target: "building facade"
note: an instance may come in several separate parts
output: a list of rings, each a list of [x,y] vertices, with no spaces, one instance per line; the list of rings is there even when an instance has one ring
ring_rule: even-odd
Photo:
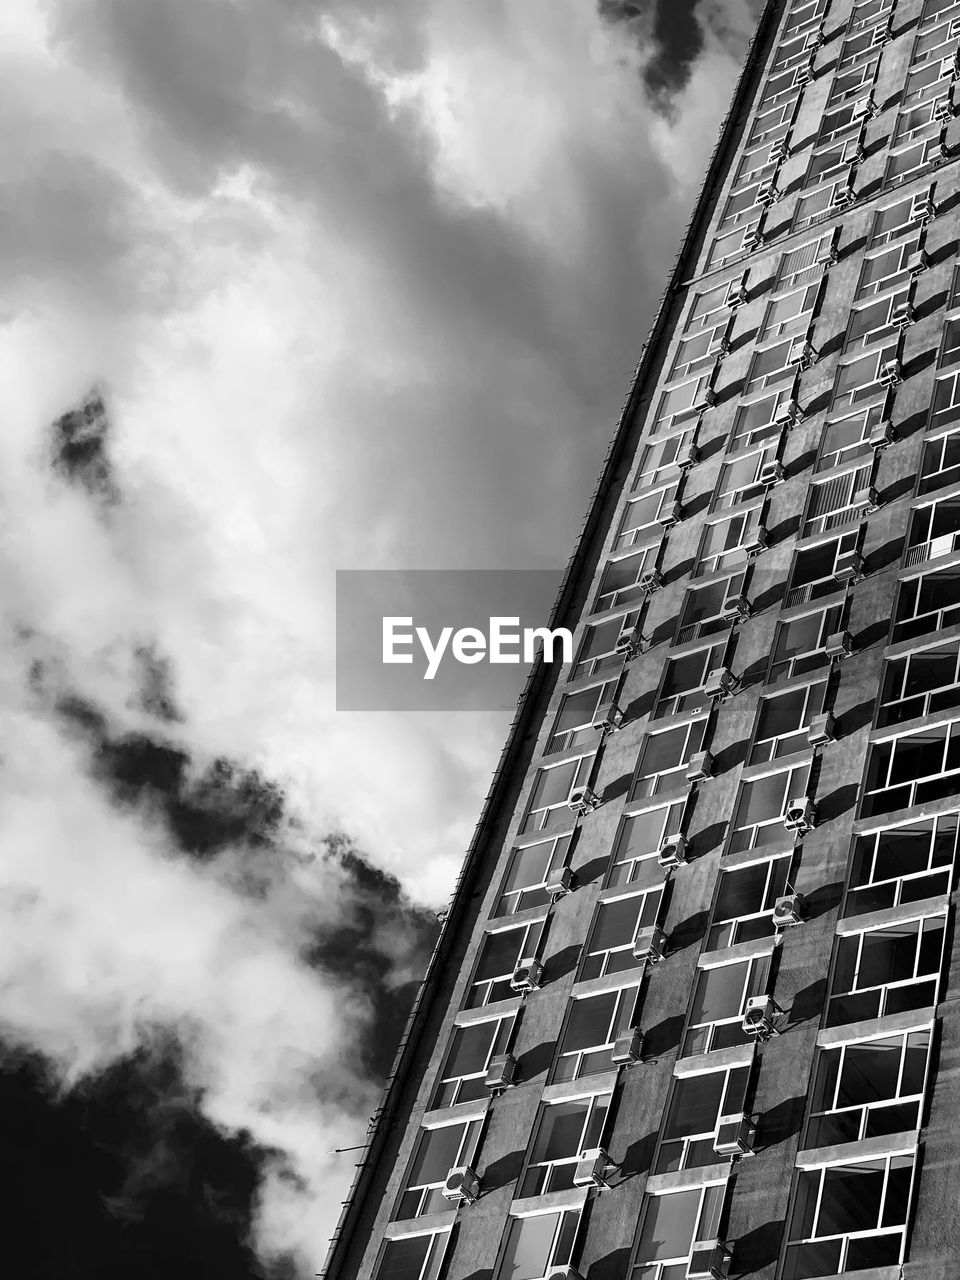
[[[960,0],[770,0],[759,28],[556,608],[553,624],[577,625],[580,645],[570,668],[533,672],[327,1261],[327,1280],[705,1280],[719,1277],[956,1280],[960,1273],[960,985],[953,936],[960,793],[960,157]]]

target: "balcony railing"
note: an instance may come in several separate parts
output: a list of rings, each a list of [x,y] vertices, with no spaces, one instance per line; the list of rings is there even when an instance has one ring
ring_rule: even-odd
[[[960,531],[940,535],[928,541],[909,548],[904,563],[904,567],[911,567],[929,560],[950,554],[960,548]]]

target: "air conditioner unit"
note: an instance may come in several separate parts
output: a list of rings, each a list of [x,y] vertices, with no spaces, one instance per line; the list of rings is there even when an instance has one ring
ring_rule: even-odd
[[[709,671],[703,685],[703,691],[706,696],[713,698],[723,698],[733,694],[739,682],[730,669],[726,667],[720,667]]]
[[[949,123],[956,115],[956,108],[951,96],[947,95],[937,99],[934,104],[932,114],[934,120],[945,125]]]
[[[485,1078],[485,1087],[492,1092],[508,1088],[514,1083],[516,1068],[516,1061],[512,1054],[495,1055],[490,1061]]]
[[[786,830],[799,835],[804,835],[814,828],[816,821],[816,811],[812,800],[805,795],[791,799],[784,810],[782,821]]]
[[[720,1241],[712,1240],[710,1241],[697,1241],[693,1244],[686,1272],[686,1280],[725,1280],[730,1255],[729,1251]]]
[[[896,438],[892,424],[889,419],[884,418],[872,428],[868,438],[868,444],[875,449],[883,449],[895,442]]]
[[[852,653],[852,639],[848,631],[844,630],[828,636],[824,648],[826,655],[831,658],[843,659]]]
[[[624,716],[623,712],[614,699],[609,699],[599,705],[593,719],[592,728],[606,735],[620,729]]]
[[[583,817],[598,807],[601,801],[599,796],[588,786],[576,788],[571,792],[567,802],[568,807],[575,815]]]
[[[771,181],[761,184],[757,191],[756,204],[766,207],[770,207],[778,202],[781,197],[781,193],[775,182]]]
[[[659,590],[662,585],[662,573],[657,569],[653,569],[643,573],[640,577],[638,583],[639,589],[644,593],[649,595]]]
[[[555,1267],[548,1272],[544,1280],[583,1280],[581,1273],[574,1267],[570,1265]]]
[[[950,158],[954,152],[954,147],[948,144],[946,137],[946,132],[944,129],[936,140],[931,148],[930,157],[934,162],[940,162]]]
[[[905,301],[897,304],[894,308],[891,318],[893,324],[900,329],[904,329],[914,323],[916,318],[914,307],[910,301]]]
[[[777,164],[787,161],[791,158],[792,154],[788,140],[784,139],[772,144],[769,156],[770,161]]]
[[[765,995],[748,997],[742,1019],[741,1027],[744,1034],[756,1039],[765,1040],[774,1033],[777,1008],[772,999]]]
[[[859,582],[863,575],[863,562],[862,557],[858,551],[852,550],[839,554],[835,565],[833,577],[840,583]]]
[[[759,227],[754,227],[747,231],[744,236],[742,243],[742,247],[745,251],[752,252],[763,247],[764,243],[764,236]]]
[[[616,655],[631,659],[644,650],[648,645],[648,641],[637,625],[632,625],[628,623],[623,626],[618,637],[615,649]]]
[[[512,974],[510,980],[511,989],[518,993],[535,991],[539,989],[542,980],[543,966],[541,962],[534,958],[524,958],[519,961]]]
[[[719,1116],[713,1147],[716,1155],[734,1157],[752,1154],[753,1150],[754,1128],[747,1116],[742,1113]]]
[[[803,371],[809,368],[818,360],[818,353],[809,341],[803,337],[795,341],[790,348],[788,362]]]
[[[923,273],[929,266],[929,256],[925,250],[921,248],[910,254],[907,261],[907,269],[912,277],[916,277]]]
[[[751,608],[748,600],[741,594],[727,596],[724,600],[720,615],[723,620],[735,624],[744,620],[750,616]]]
[[[812,746],[820,746],[835,741],[835,721],[832,713],[826,712],[812,718],[808,727],[807,736],[808,743]]]
[[[731,282],[729,286],[726,301],[726,305],[732,309],[736,309],[747,302],[749,298],[748,290],[743,280]]]
[[[554,898],[565,896],[571,892],[573,885],[573,872],[569,866],[564,865],[558,867],[549,873],[544,885],[544,890]]]
[[[823,46],[825,42],[825,32],[822,25],[815,30],[809,33],[804,44],[804,49],[814,52]]]
[[[883,362],[880,367],[878,381],[883,387],[894,387],[899,385],[903,382],[901,361],[895,358]]]
[[[871,94],[857,102],[853,105],[851,113],[851,122],[873,119],[878,113],[879,109],[876,102]]]
[[[472,1204],[478,1199],[480,1191],[479,1179],[473,1169],[468,1166],[458,1166],[449,1171],[441,1192],[442,1196],[449,1201],[457,1203]]]
[[[675,501],[667,504],[657,517],[657,521],[662,528],[667,531],[675,527],[680,521],[682,517],[682,511],[680,503]]]
[[[809,61],[803,64],[795,70],[793,82],[793,87],[802,87],[810,83],[814,76],[813,57]]]
[[[713,757],[709,751],[701,751],[692,754],[686,768],[685,778],[688,782],[694,783],[707,780],[712,776],[713,766]]]
[[[880,507],[881,501],[878,491],[874,486],[869,485],[857,490],[853,495],[852,505],[864,508],[864,514],[872,513]]]
[[[643,1038],[641,1028],[631,1028],[616,1039],[611,1054],[611,1061],[618,1066],[627,1066],[635,1064],[641,1060]]]
[[[661,840],[658,853],[658,865],[665,869],[673,869],[687,864],[687,842],[683,835],[679,835],[667,836]]]
[[[778,460],[774,459],[763,464],[759,471],[758,478],[758,482],[765,486],[773,486],[783,482],[785,475],[784,469],[782,463]]]
[[[830,204],[831,208],[835,210],[846,208],[855,202],[857,197],[855,189],[850,181],[839,187],[833,192]]]
[[[820,251],[816,259],[816,264],[822,267],[826,272],[839,261],[839,250],[838,245],[840,228],[838,226],[834,232],[826,249]]]
[[[893,38],[892,27],[890,21],[876,28],[873,33],[871,42],[872,46],[877,47],[883,46]]]
[[[607,1153],[604,1149],[599,1147],[582,1151],[574,1171],[573,1182],[575,1187],[607,1187],[606,1174],[611,1162]]]
[[[698,451],[694,444],[691,442],[682,446],[679,450],[674,464],[683,472],[690,470],[698,463],[699,459]]]
[[[639,931],[634,941],[633,948],[633,954],[636,959],[654,963],[659,962],[664,956],[666,948],[666,938],[663,930],[657,926],[648,926]]]
[[[774,424],[781,427],[791,428],[804,419],[804,413],[798,402],[791,398],[786,401],[778,407],[773,420]]]
[[[804,921],[805,915],[803,900],[800,894],[794,893],[778,897],[775,903],[772,920],[775,930],[781,930],[800,925]]]
[[[759,525],[750,537],[743,545],[743,549],[748,559],[754,559],[767,549],[768,541],[768,534],[767,530],[763,525]]]
[[[911,208],[911,220],[918,220],[924,224],[934,219],[937,214],[937,207],[929,191],[914,198]]]

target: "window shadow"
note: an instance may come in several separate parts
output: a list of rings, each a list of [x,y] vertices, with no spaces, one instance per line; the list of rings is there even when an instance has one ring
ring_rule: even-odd
[[[603,877],[609,864],[609,857],[599,857],[575,869],[575,888],[581,888],[598,880]]]
[[[645,1029],[643,1041],[643,1061],[651,1061],[678,1049],[683,1028],[684,1017],[680,1015],[673,1015]]]
[[[743,763],[747,755],[749,740],[743,739],[724,748],[713,756],[713,772],[715,776],[721,775]],[[744,683],[741,679],[741,689]]]
[[[546,959],[544,969],[544,982],[555,981],[571,972],[577,967],[582,949],[580,944],[575,944],[562,949]]]
[[[523,1167],[525,1150],[521,1149],[510,1153],[496,1160],[485,1169],[479,1172],[483,1194],[491,1193],[513,1183],[518,1179]]]
[[[556,1046],[554,1041],[545,1041],[528,1050],[517,1059],[518,1079],[525,1083],[546,1072],[552,1063]]]
[[[774,1264],[778,1258],[784,1227],[783,1220],[774,1220],[750,1230],[739,1237],[734,1246],[731,1268],[734,1275],[748,1275]]]
[[[725,838],[728,824],[724,821],[712,824],[701,831],[697,832],[690,842],[690,856],[698,858],[706,855],[722,845]]]
[[[873,701],[869,700],[859,704],[844,713],[836,720],[836,734],[837,738],[846,737],[871,723],[873,712]]]
[[[709,506],[712,499],[712,494],[709,491],[698,496],[689,502],[684,504],[683,511],[683,517],[684,521],[688,520],[695,517],[706,510]]]
[[[798,991],[794,997],[787,1018],[786,1027],[791,1028],[820,1017],[826,995],[827,982],[825,978],[820,978]]]
[[[704,909],[679,922],[670,933],[668,954],[673,955],[703,940],[710,914]]]
[[[648,691],[628,704],[625,709],[625,718],[628,722],[640,719],[648,715],[652,710],[656,700],[656,691]],[[669,629],[663,639],[667,639],[672,635],[675,624],[672,620],[666,625]]]
[[[627,1273],[631,1250],[628,1248],[616,1250],[594,1262],[589,1268],[587,1274],[587,1280],[621,1280]]]
[[[878,571],[898,561],[903,553],[904,539],[901,537],[889,541],[870,553],[864,561],[864,570],[868,574]],[[912,485],[912,481],[908,480],[908,484]]]
[[[850,784],[836,789],[817,801],[818,820],[821,824],[837,817],[851,809],[856,803],[860,787],[856,784]]]
[[[765,1150],[799,1133],[802,1123],[806,1099],[806,1095],[798,1095],[779,1103],[762,1114],[757,1124],[757,1135],[756,1144],[758,1149]]]

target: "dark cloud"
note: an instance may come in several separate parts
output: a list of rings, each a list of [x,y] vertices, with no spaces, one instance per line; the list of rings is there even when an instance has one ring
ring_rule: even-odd
[[[656,97],[662,97],[679,88],[687,81],[692,67],[703,46],[703,32],[696,15],[701,0],[599,0],[599,12],[608,20],[635,25],[653,44],[652,54],[644,69],[644,81],[649,91]]]
[[[108,453],[109,419],[104,401],[100,393],[92,393],[80,407],[63,415],[52,426],[52,463],[54,471],[72,483],[80,486],[94,499],[107,503],[116,502],[117,495]]]

